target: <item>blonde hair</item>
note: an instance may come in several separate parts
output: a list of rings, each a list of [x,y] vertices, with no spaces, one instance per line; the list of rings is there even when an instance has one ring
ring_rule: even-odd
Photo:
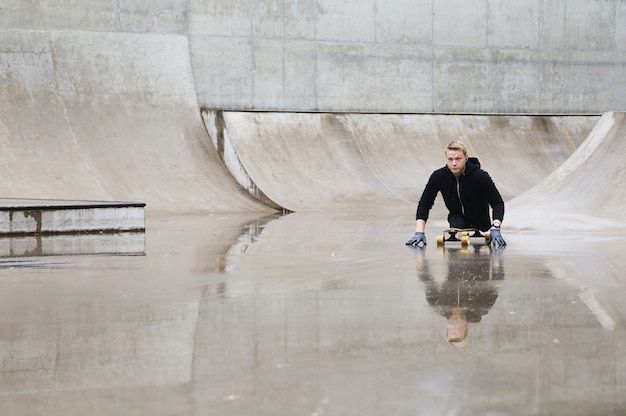
[[[457,348],[461,348],[465,346],[467,342],[468,328],[466,328],[463,335],[460,337],[451,337],[448,333],[448,331],[446,331],[446,339],[449,344],[453,347]]]
[[[463,142],[459,141],[460,140],[456,140],[451,142],[445,147],[444,153],[447,153],[448,150],[455,151],[462,151],[464,155],[464,156],[468,157],[467,149]]]

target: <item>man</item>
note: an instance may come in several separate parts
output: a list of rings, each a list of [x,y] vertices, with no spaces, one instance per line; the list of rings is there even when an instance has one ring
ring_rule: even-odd
[[[449,212],[448,219],[451,228],[476,228],[482,231],[490,230],[490,244],[500,246],[506,245],[500,231],[500,227],[504,216],[504,201],[488,173],[480,169],[480,164],[476,158],[469,158],[464,144],[459,141],[453,141],[445,148],[446,166],[434,171],[430,177],[417,206],[416,219],[416,231],[414,235],[406,244],[415,246],[426,245],[426,238],[424,233],[426,222],[437,195],[440,191]],[[491,207],[493,215],[493,222],[490,216],[489,207]]]

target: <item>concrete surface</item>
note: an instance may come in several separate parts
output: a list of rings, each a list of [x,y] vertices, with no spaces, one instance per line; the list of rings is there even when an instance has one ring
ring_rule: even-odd
[[[136,69],[160,71],[181,63],[188,63],[187,72],[179,68],[180,80],[191,77],[199,107],[238,110],[400,113],[445,113],[598,114],[611,110],[626,110],[626,4],[621,0],[581,1],[434,0],[146,0],[124,1],[30,0],[26,8],[20,2],[0,1],[0,79],[5,75],[40,78],[40,72],[19,70],[13,65],[36,58],[48,59],[48,48],[27,39],[46,38],[60,50],[72,49],[82,56],[81,43],[92,45],[76,70],[86,79],[103,70],[102,80],[137,84],[149,88],[149,77],[132,75],[132,67],[125,65],[117,47],[120,38],[133,39],[136,49],[127,44],[124,50],[137,52]],[[164,62],[155,62],[152,55],[159,50]],[[61,83],[71,82],[73,77],[58,77]],[[179,42],[185,43],[172,52],[171,46]],[[162,48],[144,45],[156,41]],[[98,65],[95,59],[103,59],[107,66]],[[131,73],[116,74],[121,68]],[[60,65],[59,72],[71,69]]]
[[[478,247],[465,251],[449,245],[443,252],[431,244],[421,253],[403,245],[413,226],[412,215],[359,214],[347,213],[297,213],[279,217],[211,216],[152,218],[148,225],[145,256],[77,256],[0,261],[3,288],[0,301],[0,409],[4,415],[110,415],[173,415],[214,414],[225,415],[362,414],[477,415],[622,415],[626,410],[626,312],[622,298],[626,285],[621,236],[607,237],[504,231],[509,244],[501,253]],[[446,340],[446,310],[460,303],[472,318],[465,347],[455,349]]]
[[[146,212],[236,212],[266,209],[248,196],[224,170],[209,140],[197,106],[189,58],[188,42],[184,36],[142,35],[111,33],[105,36],[95,32],[73,31],[0,31],[1,45],[11,45],[0,52],[0,144],[3,170],[12,173],[7,180],[0,181],[0,194],[7,198],[25,198],[112,201],[134,201],[146,203]]]
[[[209,126],[208,131],[226,138],[238,159],[237,170],[229,168],[235,178],[244,170],[248,179],[241,187],[249,188],[248,182],[252,183],[277,205],[293,211],[316,210],[396,208],[403,205],[414,208],[420,196],[425,180],[434,169],[441,167],[444,147],[452,140],[459,139],[466,143],[472,156],[478,157],[484,169],[492,175],[506,201],[539,183],[555,170],[578,148],[597,121],[599,117],[567,116],[517,116],[401,115],[361,114],[224,112],[219,115],[205,110],[204,118]],[[222,132],[214,132],[212,118],[222,118]]]
[[[4,198],[24,198],[146,202],[146,231],[109,242],[81,240],[0,240],[0,414],[5,415],[238,415],[405,414],[442,415],[622,415],[626,413],[626,324],[622,205],[624,117],[624,95],[625,6],[617,0],[598,2],[540,2],[523,8],[501,1],[389,2],[178,0],[144,1],[41,1],[24,6],[14,2],[0,3],[0,162],[4,173],[0,191]],[[432,244],[445,222],[441,205],[436,206],[426,231],[430,243],[423,252],[403,245],[413,232],[415,204],[428,173],[443,163],[442,146],[462,135],[506,194],[505,250],[437,248]],[[217,135],[226,133],[248,186],[297,213],[281,215],[255,199],[226,171]],[[445,339],[448,317],[462,312],[470,323],[465,346],[456,349]],[[213,129],[205,107],[223,109],[223,126]],[[324,111],[320,114],[244,113],[246,109]],[[502,113],[583,113],[591,116],[511,116]],[[409,114],[441,112],[497,113],[501,116]],[[338,110],[403,114],[350,114]]]
[[[504,221],[505,250],[491,250],[483,245],[435,247],[435,237],[445,225],[445,212],[437,207],[427,227],[428,245],[424,251],[404,246],[414,229],[414,205],[390,200],[371,209],[309,209],[287,215],[257,212],[147,215],[144,252],[139,255],[33,255],[0,258],[0,413],[10,415],[150,414],[289,415],[295,414],[552,415],[623,415],[626,411],[626,307],[624,302],[626,266],[621,245],[624,231],[602,228],[602,220],[616,220],[622,203],[617,192],[616,199],[605,198],[596,230],[576,230],[576,218],[563,215],[573,232],[552,227],[509,227]],[[606,113],[554,175],[536,185],[510,201],[511,211],[536,215],[566,194],[585,196],[573,189],[587,184],[575,172],[585,173],[597,188],[616,186],[608,172],[620,172],[620,146],[623,141],[624,113]],[[293,149],[315,160],[334,155],[346,170],[376,165],[375,149],[359,141],[365,160],[353,155],[347,139],[343,153],[325,153],[331,143],[308,137],[316,146]],[[468,331],[463,347],[454,347],[445,335],[460,310],[466,316]],[[246,141],[237,134],[270,115],[225,114],[243,128],[230,131],[235,143]],[[319,115],[328,132],[341,132],[337,125],[358,125],[359,117]],[[260,139],[275,127],[282,114],[258,125]],[[547,148],[565,157],[566,141],[553,140]],[[512,146],[503,144],[501,163],[509,164]],[[441,158],[441,142],[426,153]],[[594,206],[590,200],[571,205],[582,210]],[[332,193],[343,186],[325,178]],[[289,141],[270,148],[286,151]],[[323,168],[307,172],[326,175]],[[538,195],[536,206],[528,195]],[[515,175],[504,179],[515,184]],[[468,118],[478,124],[483,118]]]
[[[3,268],[25,266],[49,265],[50,259],[38,259],[38,257],[59,256],[102,255],[145,255],[145,233],[136,231],[128,232],[119,231],[114,233],[91,233],[20,235],[6,235],[0,238],[0,260]]]
[[[511,221],[521,226],[524,222],[532,224],[536,227],[569,228],[573,230],[613,228],[620,229],[624,228],[624,207],[626,203],[626,194],[622,185],[626,175],[621,159],[626,143],[626,112],[610,112],[604,114],[587,138],[570,158],[536,186],[514,199],[510,205]]]
[[[143,232],[145,228],[144,203],[81,201],[14,199],[0,198],[0,235],[4,236],[9,235],[34,235],[59,234],[139,232]]]
[[[194,77],[200,107],[245,110],[417,113],[479,113],[598,114],[608,110],[626,110],[626,4],[620,0],[586,1],[536,1],[513,2],[505,0],[364,0],[354,1],[318,0],[190,0],[187,27],[179,29],[189,36]],[[171,1],[171,9],[180,8],[181,1]]]

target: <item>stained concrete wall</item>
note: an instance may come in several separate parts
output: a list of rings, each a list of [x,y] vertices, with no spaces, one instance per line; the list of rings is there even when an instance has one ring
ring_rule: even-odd
[[[27,2],[1,2],[0,7],[0,28],[7,30],[45,30],[179,34],[187,36],[198,102],[198,106],[211,108],[304,111],[432,112],[473,113],[578,113],[593,114],[626,108],[626,3],[621,0],[531,0],[520,2],[501,0],[141,0],[62,0],[56,1],[32,0]],[[5,51],[13,48],[4,37],[0,37],[0,49]]]
[[[343,1],[330,0],[258,1],[205,0],[191,3],[190,26],[192,58],[199,101],[203,106],[239,108],[303,110],[396,112],[455,112],[592,113],[626,106],[626,2],[615,0],[574,2],[563,0],[514,2],[503,0],[379,0]]]

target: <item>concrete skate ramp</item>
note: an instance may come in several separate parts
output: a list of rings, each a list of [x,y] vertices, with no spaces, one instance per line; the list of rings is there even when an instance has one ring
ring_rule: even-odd
[[[554,229],[556,233],[560,229],[583,230],[603,230],[609,228],[624,228],[624,208],[626,204],[626,189],[623,185],[626,180],[623,158],[626,153],[626,112],[610,112],[604,114],[587,138],[569,159],[539,184],[516,198],[508,205],[507,225],[522,229],[532,228]]]
[[[76,31],[0,30],[0,162],[5,173],[0,189],[3,198],[52,199],[145,202],[147,213],[230,213],[272,210],[267,205],[252,198],[225,168],[197,105],[187,36]],[[230,138],[236,155],[253,185],[278,207],[296,211],[353,209],[395,209],[412,212],[430,172],[444,164],[443,148],[451,139],[463,139],[495,180],[507,201],[542,181],[574,152],[595,123],[598,117],[414,115],[278,113],[223,112],[224,135]]]
[[[73,200],[121,200],[145,202],[147,212],[175,212],[180,213],[261,211],[269,209],[254,200],[239,187],[223,167],[208,139],[198,108],[189,57],[188,41],[185,36],[73,31],[21,31],[0,31],[0,161],[4,174],[0,186],[0,195],[6,198],[66,199]]]
[[[351,209],[400,209],[412,211],[430,174],[445,163],[443,149],[451,140],[461,139],[468,145],[471,155],[479,158],[483,168],[492,175],[506,201],[520,194],[540,182],[569,157],[583,140],[600,117],[487,116],[275,113],[225,112],[223,116],[226,132],[244,169],[259,189],[278,205],[293,211]]]

